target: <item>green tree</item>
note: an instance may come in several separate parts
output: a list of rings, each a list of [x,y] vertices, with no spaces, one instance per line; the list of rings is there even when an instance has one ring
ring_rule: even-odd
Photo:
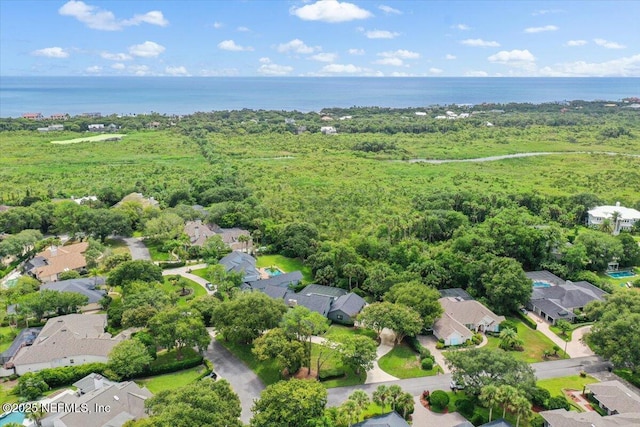
[[[429,399],[431,405],[436,408],[441,410],[447,407],[449,403],[450,399],[448,395],[444,391],[440,390],[435,390],[430,394]]]
[[[412,394],[408,392],[405,392],[399,396],[396,400],[396,412],[402,415],[404,419],[407,419],[408,415],[414,412],[414,400]]]
[[[479,396],[480,401],[487,407],[489,408],[489,423],[492,419],[492,413],[493,409],[499,402],[499,398],[498,387],[492,384],[488,384],[482,388],[481,392]]]
[[[499,337],[501,341],[500,342],[499,347],[504,350],[513,350],[520,349],[524,342],[517,334],[517,330],[510,328],[505,328],[501,330]]]
[[[624,248],[622,243],[615,237],[603,232],[588,230],[578,235],[575,240],[575,244],[582,244],[585,248],[589,262],[587,268],[592,271],[601,272],[606,270],[609,262],[623,257],[624,253]]]
[[[335,339],[337,343],[336,349],[339,354],[343,364],[351,368],[358,374],[363,371],[367,371],[373,368],[373,362],[377,357],[377,343],[370,338],[362,335],[346,335]]]
[[[182,358],[181,350],[185,347],[192,347],[197,346],[201,353],[209,344],[211,340],[210,336],[203,323],[199,313],[194,313],[183,311],[177,307],[172,309],[162,311],[155,315],[149,322],[149,329],[151,333],[156,339],[159,344],[168,349],[176,348],[178,360]]]
[[[44,409],[42,405],[38,403],[34,403],[35,407],[31,407],[30,411],[27,414],[27,418],[35,423],[37,427],[42,427],[42,420],[47,416],[47,412]]]
[[[109,368],[121,378],[126,379],[131,378],[137,374],[141,373],[152,360],[147,349],[143,343],[138,340],[132,339],[122,341],[113,348],[109,354],[108,363]]]
[[[204,244],[203,244],[201,253],[205,261],[211,264],[215,264],[226,254],[230,252],[229,247],[223,242],[222,238],[218,235],[213,235],[205,240]]]
[[[372,396],[372,401],[381,407],[381,413],[385,413],[385,407],[388,402],[390,394],[389,387],[385,385],[379,385],[373,393]]]
[[[305,363],[311,370],[311,353],[312,347],[311,336],[323,334],[328,329],[329,323],[328,319],[316,312],[308,309],[302,306],[297,306],[287,312],[282,318],[281,326],[288,336],[297,340],[305,345]]]
[[[531,402],[524,396],[520,395],[511,402],[511,408],[516,415],[516,427],[520,427],[520,419],[525,418],[523,419],[528,419],[531,412]]]
[[[407,282],[403,283],[399,283],[391,287],[384,297],[385,301],[405,305],[415,310],[422,318],[424,323],[424,327],[428,328],[432,326],[436,319],[440,317],[442,313],[442,307],[439,302],[440,294],[436,289],[417,282]]]
[[[502,406],[503,410],[502,418],[504,418],[507,410],[511,407],[513,401],[517,399],[520,395],[519,391],[516,387],[509,385],[502,385],[498,387],[497,395],[498,403]]]
[[[136,281],[149,282],[162,282],[163,280],[161,268],[150,261],[142,260],[134,260],[130,261],[126,261],[119,265],[110,272],[106,283],[110,286],[120,286],[125,287],[129,284]]]
[[[268,386],[262,392],[260,397],[254,404],[252,410],[254,415],[250,423],[251,427],[294,426],[299,427],[310,426],[317,419],[322,417],[327,400],[327,391],[320,383],[314,380],[301,380],[294,379],[287,381],[282,381]]]
[[[503,313],[508,313],[516,310],[521,306],[526,304],[530,299],[532,291],[531,280],[527,278],[521,266],[516,260],[509,258],[495,258],[488,264],[488,270],[483,274],[481,279],[487,300],[489,304],[496,312]]]
[[[281,370],[287,370],[289,374],[294,374],[300,369],[305,358],[305,346],[300,342],[296,340],[291,340],[289,336],[280,328],[273,328],[254,340],[252,352],[260,360],[266,360],[275,358]]]
[[[166,212],[160,214],[158,217],[148,220],[145,225],[145,235],[159,241],[164,241],[178,239],[183,232],[185,221],[175,213]]]
[[[564,337],[568,337],[568,333],[572,330],[572,326],[571,323],[566,320],[562,319],[561,319],[557,321],[555,326],[559,329]]]

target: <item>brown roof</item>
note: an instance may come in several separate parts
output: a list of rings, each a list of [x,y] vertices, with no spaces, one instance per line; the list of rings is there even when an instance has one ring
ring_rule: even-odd
[[[207,224],[203,224],[201,220],[197,220],[195,221],[189,221],[185,224],[184,231],[189,237],[191,244],[198,246],[202,246],[208,238],[217,234]]]
[[[455,319],[450,315],[445,312],[441,318],[437,319],[433,326],[434,332],[435,335],[440,338],[445,339],[447,338],[455,332],[457,332],[462,337],[466,337],[470,339],[474,333]]]
[[[35,268],[37,278],[48,277],[70,270],[74,270],[86,267],[86,260],[83,254],[88,249],[88,242],[83,242],[72,245],[55,247],[53,246],[37,254],[36,257],[41,257],[45,259],[46,265]]]

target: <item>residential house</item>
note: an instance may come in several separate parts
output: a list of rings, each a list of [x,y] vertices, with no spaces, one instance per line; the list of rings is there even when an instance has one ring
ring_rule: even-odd
[[[184,232],[189,238],[191,245],[196,246],[203,246],[206,240],[216,234],[214,230],[208,225],[203,223],[199,218],[198,220],[186,222],[184,228]]]
[[[38,131],[41,132],[57,131],[61,131],[64,130],[64,125],[58,124],[53,124],[46,127],[37,128]]]
[[[536,271],[525,273],[528,278],[532,280],[533,284],[533,290],[531,298],[527,305],[527,308],[554,325],[558,320],[563,319],[571,322],[575,320],[574,310],[582,310],[587,303],[596,300],[603,301],[606,292],[585,281],[575,282],[565,281],[558,277],[548,271]]]
[[[218,262],[225,267],[225,271],[228,272],[232,271],[243,274],[243,282],[254,282],[260,279],[260,274],[256,267],[256,259],[250,255],[239,251],[233,251]]]
[[[471,300],[475,299],[462,288],[451,288],[447,289],[438,290],[442,298],[458,298],[464,300]]]
[[[18,352],[4,367],[15,368],[15,373],[19,375],[48,368],[79,365],[94,362],[107,362],[109,353],[120,340],[105,332],[107,324],[107,314],[70,314],[49,319],[31,346],[22,347]]]
[[[50,117],[51,120],[67,120],[69,117],[69,115],[65,113],[55,113],[57,114],[52,114]]]
[[[344,290],[339,288],[314,284],[307,286],[298,293],[289,292],[285,297],[285,302],[289,305],[301,305],[319,313],[337,323],[346,324],[353,324],[356,316],[366,304],[362,298],[353,293],[348,293]]]
[[[88,126],[88,130],[94,132],[99,132],[104,130],[105,129],[105,125],[103,124],[89,124]]]
[[[73,384],[92,384],[89,388],[82,389],[77,393],[70,391],[59,395],[50,403],[49,408],[55,408],[42,421],[42,427],[84,427],[89,426],[120,427],[129,421],[149,417],[145,410],[145,401],[154,395],[145,387],[141,387],[132,381],[116,383],[107,380],[96,374],[92,374]],[[89,411],[74,410],[72,409],[87,407]]]
[[[232,251],[236,251],[249,252],[251,247],[251,237],[249,231],[239,228],[221,228],[216,225],[213,228],[214,232],[220,236],[225,244],[230,247]],[[240,241],[240,236],[245,236],[249,239],[245,242]]]
[[[353,423],[353,427],[411,427],[397,412],[393,411],[385,414],[374,416],[358,423],[354,424]]]
[[[329,319],[336,323],[353,325],[355,322],[355,318],[366,305],[366,301],[358,295],[354,293],[349,293],[339,297],[332,302],[330,309],[327,315]]]
[[[316,294],[308,294],[290,292],[286,292],[284,299],[285,303],[290,307],[303,306],[322,315],[322,316],[327,317],[331,307],[332,298],[328,296]]]
[[[116,382],[111,381],[103,377],[101,374],[92,373],[72,384],[77,390],[81,394],[86,394],[90,392],[103,387],[110,386],[116,384]]]
[[[600,416],[597,412],[591,411],[583,412],[567,411],[564,409],[555,409],[557,410],[543,411],[538,413],[544,420],[544,427],[638,427],[640,424],[640,413],[635,413],[621,414],[609,416]]]
[[[321,133],[327,135],[332,135],[337,134],[337,131],[335,127],[331,126],[324,126],[320,128]]]
[[[38,254],[25,264],[25,271],[42,282],[50,282],[58,280],[58,275],[66,271],[74,270],[80,272],[86,269],[87,264],[84,254],[88,247],[88,242],[83,242],[66,246],[57,246],[53,245]]]
[[[43,115],[40,113],[24,113],[22,116],[22,118],[33,120],[39,120],[43,119]]]
[[[135,192],[127,195],[122,198],[122,200],[116,203],[115,207],[120,207],[123,203],[131,201],[132,202],[137,202],[141,204],[143,208],[153,207],[159,207],[159,202],[152,197],[146,197],[141,193],[135,193]]]
[[[90,196],[85,196],[77,198],[73,196],[71,196],[71,200],[80,205],[87,203],[95,202],[99,202],[97,196],[92,195]]]
[[[18,352],[22,348],[33,344],[34,343],[42,328],[25,328],[18,334],[9,347],[4,352],[0,353],[0,377],[7,377],[15,374],[13,366],[8,364],[11,360]]]
[[[622,231],[630,231],[634,226],[637,221],[640,221],[640,211],[632,208],[628,208],[620,205],[620,202],[616,202],[616,206],[598,206],[588,211],[587,225],[591,227],[600,227],[605,220],[610,220],[612,229],[614,235],[618,234]],[[614,219],[614,214],[618,218]]]
[[[75,292],[88,297],[88,304],[80,308],[82,312],[99,310],[101,308],[99,302],[108,293],[104,290],[96,288],[105,284],[105,277],[92,277],[90,278],[81,278],[65,280],[54,282],[46,283],[41,286],[39,290],[44,290],[46,289],[61,292]]]
[[[505,317],[497,315],[479,302],[474,300],[466,300],[456,297],[447,297],[438,299],[443,309],[443,315],[434,323],[433,330],[436,337],[444,341],[445,345],[458,345],[462,344],[472,337],[474,333],[481,332],[499,332],[499,326],[505,319]]]
[[[255,281],[251,281],[246,283],[247,287],[253,290],[261,290],[265,287],[269,286],[278,287],[282,288],[287,289],[292,286],[296,285],[302,281],[303,277],[302,273],[299,271],[289,273],[285,273],[273,276],[267,279],[263,279]]]
[[[597,383],[587,385],[587,388],[597,403],[608,415],[612,415],[630,413],[640,413],[640,397],[620,381],[614,380]]]
[[[86,112],[81,114],[81,117],[90,118],[101,118],[102,116],[103,115],[99,112]]]

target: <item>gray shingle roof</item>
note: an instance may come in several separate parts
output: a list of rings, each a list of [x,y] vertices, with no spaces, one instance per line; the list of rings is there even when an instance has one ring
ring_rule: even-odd
[[[299,283],[303,278],[303,274],[299,271],[293,271],[295,272],[281,274],[265,279],[248,282],[249,285],[254,289],[259,289],[263,288],[267,286],[275,286],[287,288],[290,285]]]
[[[353,427],[410,427],[408,423],[396,412],[391,412],[386,414],[375,416],[361,422],[354,424],[353,423]]]
[[[234,251],[221,259],[218,263],[224,266],[227,272],[232,271],[242,273],[244,274],[244,281],[256,281],[261,276],[256,268],[256,260],[251,255],[238,251]]]
[[[102,285],[106,282],[104,277],[95,277],[91,278],[82,278],[72,279],[55,282],[44,283],[40,288],[62,292],[74,292],[79,293],[88,297],[88,303],[90,304],[99,302],[106,294],[105,290],[96,289],[96,286]]]
[[[292,306],[300,305],[305,307],[312,311],[317,312],[326,317],[331,306],[332,299],[327,296],[315,294],[306,295],[301,293],[287,292],[285,295],[284,300],[287,305]]]
[[[326,296],[335,299],[339,297],[347,294],[347,291],[339,288],[314,284],[312,284],[305,287],[300,293],[306,295],[313,295],[311,294]]]
[[[366,304],[366,301],[358,295],[354,293],[348,293],[350,294],[343,295],[337,298],[332,304],[329,312],[341,311],[348,315],[348,316],[353,317],[359,313]]]
[[[72,384],[72,385],[78,389],[84,394],[88,393],[96,389],[96,385],[101,381],[103,386],[109,386],[117,383],[115,383],[105,378],[101,375],[96,373],[92,373],[79,380]]]
[[[637,427],[640,423],[640,413],[619,414],[610,416],[601,416],[596,412],[579,412],[567,411],[564,409],[556,409],[558,410],[543,411],[539,413],[548,424],[549,427]]]
[[[289,292],[286,288],[274,286],[266,286],[257,290],[261,291],[270,297],[274,299],[284,299],[285,295]]]
[[[611,410],[620,413],[632,413],[636,412],[640,413],[640,397],[635,393],[619,381],[616,380],[590,384],[586,387],[593,393],[595,398],[605,406]]]
[[[482,425],[481,427],[512,427],[512,425],[508,422],[502,418],[490,422]]]
[[[464,300],[473,300],[474,298],[469,295],[464,289],[460,288],[453,288],[449,289],[445,289],[439,290],[441,297],[447,297],[460,298]]]

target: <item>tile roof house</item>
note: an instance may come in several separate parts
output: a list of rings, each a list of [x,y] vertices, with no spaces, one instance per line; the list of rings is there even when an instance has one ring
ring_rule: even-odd
[[[80,271],[86,268],[87,263],[84,254],[88,247],[88,242],[83,242],[66,246],[51,246],[45,250],[39,253],[31,260],[25,264],[25,271],[32,275],[36,278],[43,282],[56,281],[60,273],[71,270]]]
[[[600,407],[610,415],[629,413],[640,413],[640,397],[621,382],[616,380],[611,381],[601,382],[587,385],[587,389],[593,394],[593,398],[597,401]]]
[[[82,278],[72,279],[55,282],[51,282],[41,285],[40,290],[46,289],[61,292],[75,292],[87,296],[88,304],[81,308],[81,311],[88,311],[100,309],[99,302],[106,294],[106,291],[101,289],[97,289],[97,287],[105,284],[105,277],[92,277],[90,278]]]
[[[94,362],[107,362],[109,352],[121,339],[113,337],[105,331],[107,320],[106,314],[70,314],[49,319],[31,346],[22,347],[6,366],[10,368],[14,366],[16,374],[21,375],[27,372],[35,372],[47,368],[79,365]]]
[[[250,255],[239,251],[234,251],[219,260],[219,264],[224,265],[226,273],[231,271],[235,272],[242,273],[244,282],[253,282],[259,280],[260,274],[256,267],[256,259]]]
[[[588,303],[595,300],[604,300],[606,292],[585,281],[575,282],[565,281],[551,273],[547,271],[526,272],[525,275],[533,281],[533,290],[531,298],[526,307],[552,324],[561,319],[572,321],[575,319],[574,310],[581,309]]]
[[[191,245],[196,246],[202,246],[209,237],[216,235],[216,232],[207,224],[203,224],[199,218],[198,220],[186,222],[184,228],[184,232],[189,238]]]
[[[359,423],[353,424],[353,427],[407,427],[411,426],[396,412],[394,411],[389,413],[372,417],[365,420]]]
[[[454,298],[448,297],[438,299],[443,309],[443,315],[434,324],[433,328],[435,337],[444,340],[445,345],[457,345],[462,344],[467,340],[472,338],[474,332],[499,332],[499,326],[505,319],[505,317],[497,315],[482,304],[474,300],[464,300],[460,298]]]
[[[147,388],[138,386],[135,382],[130,381],[119,383],[114,383],[101,378],[94,373],[78,382],[83,384],[85,379],[89,378],[86,383],[92,382],[94,386],[87,389],[85,393],[76,393],[68,392],[60,395],[48,405],[56,409],[48,414],[42,421],[42,427],[84,427],[89,426],[112,427],[120,427],[130,420],[135,420],[147,417],[144,404],[147,399],[153,396]],[[90,411],[71,410],[74,408],[81,408],[83,407],[91,408]]]

